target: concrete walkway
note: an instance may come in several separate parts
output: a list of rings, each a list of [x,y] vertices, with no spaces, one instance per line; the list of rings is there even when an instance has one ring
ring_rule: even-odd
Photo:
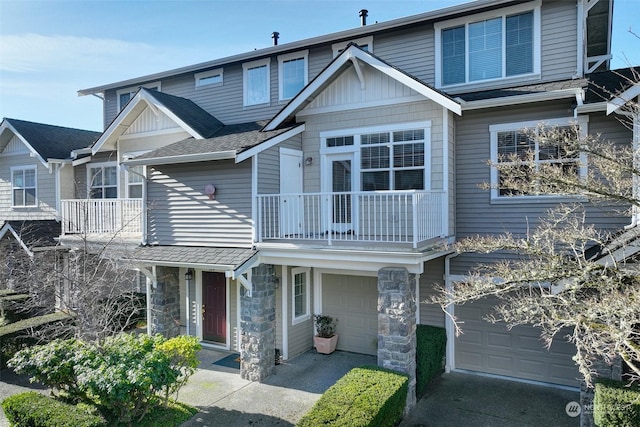
[[[203,349],[200,355],[201,366],[177,396],[178,400],[198,408],[200,412],[190,420],[184,423],[183,427],[223,426],[227,427],[264,426],[294,426],[328,388],[353,367],[376,364],[376,357],[338,351],[330,355],[309,352],[276,366],[275,373],[262,384],[241,379],[238,370],[213,364],[229,353]],[[578,400],[579,392],[540,386],[463,373],[448,373],[436,378],[431,384],[427,393],[401,423],[400,427],[445,427],[449,426],[506,427],[516,426],[577,427],[580,420],[568,416],[565,411],[567,403]],[[0,400],[10,395],[31,389],[45,390],[29,383],[26,378],[5,370],[0,372]],[[0,427],[9,426],[4,414],[0,410]]]

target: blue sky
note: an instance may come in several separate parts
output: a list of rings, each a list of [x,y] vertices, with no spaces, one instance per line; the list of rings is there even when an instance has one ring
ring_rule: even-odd
[[[68,1],[0,0],[0,116],[94,130],[102,130],[102,106],[100,100],[92,96],[78,97],[77,90],[184,66],[270,46],[272,31],[279,31],[281,44],[359,26],[358,10],[369,9],[368,22],[384,21],[466,2],[462,0],[265,0],[260,1],[236,0],[131,1],[105,0]],[[630,28],[640,35],[640,24],[637,0],[614,0],[614,31],[612,44],[613,68],[640,64],[640,40],[629,32]]]

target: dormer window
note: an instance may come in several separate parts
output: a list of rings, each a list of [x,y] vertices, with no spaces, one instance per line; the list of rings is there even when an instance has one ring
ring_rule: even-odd
[[[540,74],[540,6],[538,1],[533,9],[528,5],[521,5],[469,17],[436,23],[436,84],[440,87],[482,82],[519,76]]]

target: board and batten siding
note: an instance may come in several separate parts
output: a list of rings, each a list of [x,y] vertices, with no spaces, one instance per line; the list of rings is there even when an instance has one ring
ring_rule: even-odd
[[[251,161],[235,164],[231,159],[212,162],[205,162],[154,166],[148,173],[147,205],[148,209],[148,244],[195,246],[230,247],[250,247],[252,243],[251,200]],[[216,188],[215,199],[211,200],[204,192],[205,186],[212,183]]]
[[[424,266],[424,272],[420,275],[419,284],[420,324],[441,327],[445,327],[445,317],[444,313],[439,305],[428,302],[429,298],[437,294],[436,286],[444,286],[444,258],[439,258],[426,262]]]
[[[40,161],[32,157],[27,153],[20,154],[14,152],[10,155],[0,155],[0,222],[7,220],[47,220],[56,218],[56,174],[49,172],[48,168],[44,167]],[[27,207],[13,207],[11,167],[34,166],[36,169],[36,188],[37,206]]]
[[[570,117],[572,109],[571,100],[540,103],[533,106],[527,106],[491,109],[480,112],[469,111],[457,120],[456,133],[456,177],[457,181],[456,206],[456,238],[459,239],[480,234],[500,234],[506,232],[522,235],[536,226],[541,218],[560,201],[567,202],[571,199],[562,199],[558,201],[548,200],[543,201],[533,198],[526,201],[515,197],[492,202],[489,191],[479,188],[480,184],[490,182],[490,138],[489,125],[525,121],[541,122],[547,119]],[[611,206],[587,204],[587,222],[612,231],[620,229],[629,222],[629,218],[615,214],[618,209]],[[601,114],[589,116],[588,130],[591,135],[602,131],[606,139],[615,138],[625,142],[631,140],[631,134],[620,125],[615,117],[605,118]],[[452,260],[452,274],[465,274],[469,268],[479,262],[490,262],[492,255],[462,254]]]

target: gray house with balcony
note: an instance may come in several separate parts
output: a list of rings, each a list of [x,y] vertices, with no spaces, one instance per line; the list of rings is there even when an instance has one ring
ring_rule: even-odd
[[[492,261],[472,255],[452,256],[447,245],[464,236],[505,232],[522,233],[551,207],[572,196],[512,195],[500,188],[500,177],[489,161],[499,162],[499,153],[522,150],[523,129],[541,124],[564,127],[577,124],[580,133],[602,133],[607,139],[628,143],[636,136],[606,110],[612,99],[602,87],[631,94],[638,84],[609,69],[612,1],[498,0],[476,2],[290,43],[80,91],[80,95],[99,94],[104,98],[105,132],[91,148],[74,153],[91,159],[75,167],[76,181],[84,184],[75,199],[63,200],[63,243],[72,245],[77,233],[88,233],[98,245],[115,237],[148,281],[150,333],[195,335],[207,346],[240,352],[242,376],[260,381],[272,372],[276,347],[287,360],[312,348],[314,312],[338,318],[339,350],[378,355],[378,364],[409,373],[415,379],[415,325],[445,326],[449,333],[446,368],[572,387],[580,385],[572,344],[559,340],[547,351],[534,327],[507,328],[481,321],[493,302],[483,301],[455,308],[455,315],[465,322],[466,334],[457,338],[440,308],[423,302],[437,287],[463,278],[475,263]],[[619,230],[631,220],[586,203],[588,219],[605,230]],[[581,174],[587,173],[587,163],[576,157],[563,158],[560,146],[554,156],[535,160],[567,164]],[[491,183],[491,191],[479,189],[480,183]],[[536,139],[529,139],[526,146],[535,149]],[[607,83],[596,87],[590,80]]]

